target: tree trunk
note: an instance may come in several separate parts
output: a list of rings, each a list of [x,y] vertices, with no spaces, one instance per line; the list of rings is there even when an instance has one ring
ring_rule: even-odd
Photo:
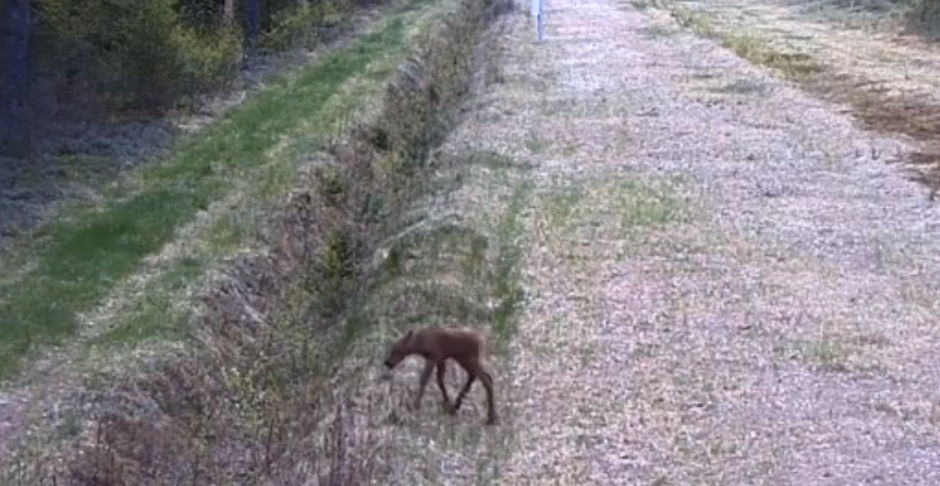
[[[28,146],[27,140],[28,132],[27,121],[29,88],[28,37],[30,25],[30,0],[7,0],[6,23],[6,34],[0,67],[0,115],[0,145],[18,153],[25,152]]]
[[[231,28],[234,24],[235,14],[235,0],[224,0],[223,14],[223,18],[224,24],[227,28]]]
[[[256,45],[260,28],[260,13],[259,0],[248,0],[248,6],[247,10],[249,25],[248,33],[249,43],[253,48]]]

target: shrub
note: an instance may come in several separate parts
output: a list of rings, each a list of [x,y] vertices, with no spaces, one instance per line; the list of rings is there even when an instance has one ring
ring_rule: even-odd
[[[170,95],[175,99],[182,95],[194,96],[214,91],[223,88],[236,74],[239,62],[242,57],[242,49],[240,36],[237,31],[221,29],[213,32],[199,33],[192,29],[178,27],[173,38],[174,46],[178,54],[177,63],[179,70],[176,84],[178,91]]]
[[[909,13],[909,18],[919,23],[923,26],[931,28],[936,28],[940,19],[940,0],[906,0],[910,8]]]
[[[295,45],[312,46],[324,40],[328,40],[336,29],[348,20],[350,14],[349,3],[342,0],[323,0],[312,3],[308,3],[296,8],[283,10],[272,14],[270,29],[261,35],[260,44],[265,47],[276,49],[282,49]]]
[[[211,33],[182,25],[176,0],[150,0],[143,2],[132,0],[46,0],[40,4],[40,31],[49,55],[44,60],[53,71],[68,72],[66,82],[85,93],[104,93],[99,101],[109,108],[148,110],[160,110],[172,107],[181,96],[198,94],[218,87],[232,73],[232,68],[241,56],[239,39],[234,33],[222,30]]]

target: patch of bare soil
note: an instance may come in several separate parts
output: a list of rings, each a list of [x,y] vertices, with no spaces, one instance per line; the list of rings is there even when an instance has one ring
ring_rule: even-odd
[[[659,4],[674,11],[678,10],[697,18],[698,26],[706,25],[720,37],[746,37],[750,41],[766,44],[776,51],[808,56],[821,68],[817,72],[795,76],[779,63],[749,59],[774,68],[822,98],[848,107],[862,126],[875,131],[908,137],[913,148],[902,153],[885,154],[884,160],[902,163],[914,179],[929,187],[932,200],[940,183],[940,148],[935,135],[940,132],[940,52],[937,45],[912,30],[904,19],[904,6],[898,3],[873,1],[852,2],[765,0],[724,0],[710,1],[668,0]]]

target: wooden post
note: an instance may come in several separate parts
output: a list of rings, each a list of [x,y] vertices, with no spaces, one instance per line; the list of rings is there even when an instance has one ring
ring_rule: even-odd
[[[226,28],[231,28],[234,26],[235,12],[235,0],[224,0],[223,15],[223,23]]]

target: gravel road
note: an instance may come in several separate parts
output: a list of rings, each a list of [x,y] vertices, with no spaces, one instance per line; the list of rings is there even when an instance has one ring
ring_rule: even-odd
[[[520,19],[506,52],[505,82],[482,100],[486,107],[462,129],[480,144],[537,164],[519,181],[533,187],[524,214],[523,282],[531,297],[523,313],[502,381],[512,401],[504,415],[515,437],[500,474],[502,484],[939,484],[940,478],[938,327],[935,323],[940,267],[940,216],[923,191],[881,158],[913,149],[901,141],[855,129],[850,116],[783,83],[711,42],[683,31],[663,12],[643,11],[613,0],[550,0],[545,43],[532,44],[532,27]]]

